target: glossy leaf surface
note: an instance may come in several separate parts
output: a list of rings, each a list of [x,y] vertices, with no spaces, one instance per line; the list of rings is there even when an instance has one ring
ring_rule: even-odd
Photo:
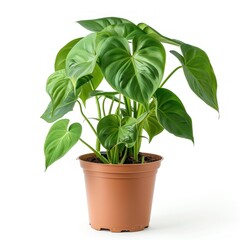
[[[90,93],[97,88],[102,81],[103,77],[102,71],[98,65],[96,65],[92,73],[90,74],[91,78],[90,80],[91,82],[92,83],[88,82],[87,83],[81,86],[82,87],[78,89],[79,93],[79,97],[83,102],[85,106],[87,100],[88,99],[91,97]]]
[[[131,23],[121,23],[123,24],[111,25],[109,26],[104,29],[103,28],[103,32],[109,34],[109,36],[118,36],[123,37],[129,40],[133,39],[136,35],[147,34],[138,27],[135,24]]]
[[[50,75],[50,76],[47,81],[47,83],[46,90],[50,97],[53,105],[53,109],[54,109],[64,101],[73,91],[73,86],[71,81],[66,75],[65,70],[60,70]]]
[[[61,48],[56,57],[55,62],[55,71],[62,70],[60,69],[65,69],[66,62],[66,58],[68,54],[73,47],[74,46],[82,39],[80,38],[76,38],[78,39],[75,39],[66,44],[63,48]]]
[[[103,18],[88,20],[82,20],[78,21],[79,24],[85,28],[91,31],[98,32],[102,30],[108,26],[111,25],[119,24],[124,23],[131,23],[130,21],[122,18],[112,17],[105,17],[107,18]]]
[[[156,114],[155,108],[156,108],[155,104],[152,104],[152,106],[150,106],[151,111],[152,110],[149,115],[148,115],[144,121],[143,126],[143,128],[147,133],[149,137],[149,142],[151,142],[154,137],[161,133],[164,129],[158,120]]]
[[[133,53],[131,53],[128,42],[125,38],[117,37],[109,37],[102,46],[102,50],[100,54],[100,66],[108,82],[114,89],[123,94],[123,95],[143,104],[146,106],[154,93],[159,86],[163,75],[165,63],[165,51],[162,45],[155,39],[146,35],[138,35],[133,40]]]
[[[90,91],[90,95],[91,97],[98,96],[100,97],[103,96],[107,98],[115,101],[119,103],[119,98],[114,95],[118,95],[120,93],[116,92],[105,92],[100,90],[96,90],[91,92]],[[121,102],[122,104],[124,103],[122,102]]]
[[[218,111],[217,90],[217,83],[215,75],[212,66],[208,57],[206,53],[201,49],[197,47],[187,44],[181,44],[181,50],[183,54],[183,59],[180,58],[178,53],[178,58],[182,64],[185,76],[192,91],[207,104],[213,108]],[[172,51],[172,52],[176,57],[176,52]]]
[[[99,90],[94,90],[96,91],[92,91],[90,94],[90,96],[101,96],[110,97],[110,98],[118,94],[118,92],[107,92]]]
[[[96,34],[94,33],[87,36],[80,41],[72,48],[67,57],[66,62],[66,70],[67,74],[71,79],[73,81],[74,85],[76,84],[77,80],[87,75],[91,74],[94,70],[98,56],[96,52]]]
[[[46,169],[53,163],[57,160],[61,158],[63,156],[76,144],[80,137],[82,130],[82,126],[78,123],[74,123],[68,127],[69,123],[69,119],[62,119],[53,124],[53,125],[50,129],[45,141],[44,147],[45,159]]]
[[[166,43],[174,45],[179,46],[182,42],[178,40],[169,38],[162,35],[157,31],[151,27],[144,23],[140,23],[139,25],[138,23],[138,27],[144,31],[146,33],[163,43]]]
[[[122,119],[120,119],[119,115],[112,114],[105,117],[100,120],[97,126],[97,131],[98,137],[101,143],[105,148],[109,150],[110,149],[116,145],[123,143],[124,145],[128,147],[132,147],[134,144],[136,140],[137,136],[137,126],[136,128],[137,120],[134,118],[130,117],[126,117]]]
[[[48,78],[47,83],[46,90],[49,95],[51,99],[51,101],[43,115],[41,116],[44,120],[48,122],[52,122],[60,118],[73,109],[74,106],[77,99],[77,95],[75,91],[74,90],[71,80],[66,76],[65,70],[59,70],[54,73]]]
[[[157,102],[157,118],[163,127],[168,131],[176,136],[189,139],[193,142],[194,142],[192,126],[192,121],[190,117],[186,111],[181,101],[174,93],[167,89],[161,88],[160,88],[156,91],[155,95]]]

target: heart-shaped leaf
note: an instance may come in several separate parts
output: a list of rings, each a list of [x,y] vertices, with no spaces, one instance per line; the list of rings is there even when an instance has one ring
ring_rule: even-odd
[[[66,70],[67,74],[71,79],[75,87],[77,80],[85,76],[93,73],[96,63],[98,56],[96,52],[96,34],[94,33],[85,37],[74,46],[70,51],[67,56],[66,63]]]
[[[124,23],[131,23],[130,21],[122,18],[112,17],[105,17],[107,18],[103,18],[88,20],[82,20],[78,21],[79,24],[85,28],[91,31],[98,32],[102,30],[108,26],[111,25],[119,24]]]
[[[76,101],[75,98],[73,98],[69,96],[62,104],[57,107],[58,108],[53,109],[52,102],[49,103],[47,108],[43,114],[42,114],[41,118],[50,123],[51,123],[57,120],[62,117],[69,112],[72,111]]]
[[[64,69],[55,72],[48,78],[47,83],[46,90],[49,95],[51,99],[51,103],[48,106],[46,110],[41,117],[46,121],[48,122],[52,122],[60,118],[68,112],[72,110],[74,106],[77,99],[77,94],[74,90],[71,80],[67,77]]]
[[[62,119],[53,124],[49,131],[45,141],[44,148],[46,169],[53,163],[57,160],[61,158],[63,156],[76,144],[80,137],[82,130],[82,126],[78,123],[74,123],[68,128],[69,123],[69,119]]]
[[[66,58],[68,54],[73,47],[74,46],[83,38],[78,38],[76,39],[75,39],[66,44],[63,48],[61,48],[56,57],[55,62],[55,71],[62,70],[60,69],[65,69],[66,62]]]
[[[126,96],[147,106],[150,99],[160,84],[163,75],[165,63],[165,51],[160,42],[147,35],[136,35],[133,40],[133,53],[131,53],[127,39],[120,37],[113,36],[108,38],[102,46],[100,54],[100,66],[109,84],[116,90]]]
[[[157,100],[157,118],[163,127],[168,131],[176,136],[186,138],[192,140],[192,142],[194,142],[192,126],[192,121],[190,117],[186,111],[181,101],[174,93],[167,89],[161,88],[160,88],[156,91],[155,95]]]
[[[127,147],[132,147],[134,144],[136,140],[137,136],[137,126],[136,128],[137,120],[134,118],[130,117],[126,117],[122,119],[117,115],[113,114],[112,114],[105,117],[100,120],[97,126],[97,132],[99,140],[104,147],[109,150],[110,149],[115,146],[122,143]]]
[[[217,83],[215,75],[212,66],[208,57],[206,53],[201,49],[197,47],[187,44],[182,44],[181,49],[183,56],[178,53],[174,51],[170,51],[178,58],[182,64],[185,76],[192,91],[207,104],[213,108],[218,111],[217,91]]]
[[[66,75],[66,73],[64,69],[55,72],[48,78],[46,86],[46,90],[47,92],[51,98],[52,104],[53,106],[53,110],[65,100],[68,96],[68,95],[72,93],[74,89],[71,81]]]

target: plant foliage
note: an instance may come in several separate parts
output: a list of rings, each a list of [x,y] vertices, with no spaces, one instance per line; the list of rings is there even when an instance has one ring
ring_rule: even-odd
[[[46,138],[44,148],[46,160],[46,168],[66,154],[79,140],[91,149],[103,163],[123,164],[128,156],[137,162],[142,140],[145,132],[148,136],[149,142],[165,129],[171,134],[194,141],[192,125],[192,121],[181,100],[171,91],[165,88],[165,84],[178,69],[182,69],[189,86],[194,93],[209,106],[218,111],[217,92],[217,81],[210,61],[206,53],[201,49],[181,41],[164,36],[145,23],[135,24],[123,18],[109,17],[98,19],[77,21],[81,26],[91,31],[89,35],[77,38],[69,42],[58,52],[55,62],[55,71],[47,80],[46,90],[51,100],[42,116],[43,119],[50,123],[54,122]],[[81,114],[96,136],[96,147],[91,145],[81,138],[82,127],[80,123],[74,123],[69,126],[69,119],[62,119],[67,113],[73,110],[75,103],[79,105]],[[164,44],[169,44],[175,47],[170,51],[181,63],[169,75],[165,76],[166,54]],[[93,126],[90,119],[84,114],[84,107],[89,107],[85,103],[92,97],[96,98],[97,114],[95,118],[97,126]],[[109,83],[110,89],[103,90],[98,88],[102,81]],[[106,154],[100,154],[104,147]],[[178,47],[178,51],[174,50]]]

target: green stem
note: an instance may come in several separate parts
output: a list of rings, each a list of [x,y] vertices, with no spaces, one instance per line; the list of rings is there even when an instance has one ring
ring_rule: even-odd
[[[79,101],[77,101],[79,105],[80,109],[80,111],[82,115],[89,125],[95,134],[96,136],[97,134],[97,133],[93,126],[89,120],[83,112],[81,104]]]
[[[102,100],[102,105],[103,115],[106,116],[105,107],[105,102],[107,98],[105,97],[103,101]]]
[[[108,150],[108,154],[107,152],[108,156],[109,160],[110,158],[110,163],[113,164],[115,163],[115,156],[114,151],[115,153],[115,148],[113,147],[112,149]]]
[[[160,88],[164,86],[164,85],[168,80],[178,69],[182,68],[182,66],[179,66],[173,70],[167,77],[160,86]]]
[[[117,145],[115,146],[114,155],[114,162],[115,164],[119,163],[119,150]]]
[[[139,103],[138,106],[137,115],[137,119],[140,115],[141,117],[141,115],[144,111],[144,109],[143,105]]]
[[[101,108],[100,107],[99,98],[96,96],[95,98],[97,107],[98,115],[98,119],[101,119]]]
[[[126,97],[124,97],[124,101],[128,116],[132,116],[132,112],[130,99],[129,99]]]
[[[137,118],[138,112],[137,106],[137,102],[135,101],[133,101],[134,117],[135,118]]]
[[[98,118],[100,121],[101,117],[101,110],[99,100],[97,96],[94,98],[96,99],[96,103],[98,112]],[[100,146],[100,142],[97,136],[96,141],[96,150],[99,151],[100,151],[101,145]]]
[[[98,117],[99,121],[101,118],[101,110],[100,106],[99,99],[96,95],[95,97],[97,107],[98,115]],[[96,150],[99,151],[100,151],[100,146],[101,148],[100,143],[100,142],[98,138],[96,140]],[[94,87],[91,81],[89,81],[89,82],[91,86],[92,90],[94,90]]]
[[[143,128],[143,124],[140,124],[139,129],[139,136],[138,149],[138,154],[139,152],[141,147],[142,141],[142,136]]]
[[[119,99],[118,106],[116,110],[116,114],[119,115],[120,115],[120,111],[121,99],[121,94],[119,94]]]
[[[120,163],[120,164],[124,164],[125,161],[127,156],[128,148],[125,148],[125,151]]]
[[[109,110],[108,115],[110,115],[111,114],[114,102],[115,102],[114,98],[113,96],[112,100]]]
[[[143,128],[144,119],[140,124],[139,122],[138,129],[138,134],[136,142],[133,148],[134,156],[134,158],[137,162],[138,160],[138,156],[140,149],[142,141],[142,136],[141,138],[142,134]],[[144,112],[145,110],[142,104],[138,104],[137,114],[137,118],[141,116]],[[148,114],[146,117],[147,118]]]
[[[91,152],[94,152],[97,157],[104,163],[109,164],[109,162],[104,156],[103,157],[99,151],[97,151],[93,148],[87,143],[82,139],[80,138],[79,140],[84,144],[90,149],[93,151]]]
[[[134,146],[134,159],[137,163],[138,161],[138,150],[139,146],[138,148],[139,142],[139,137],[138,135]]]
[[[112,162],[111,158],[112,159],[111,157],[110,150],[107,150],[106,152],[109,163],[113,163]]]

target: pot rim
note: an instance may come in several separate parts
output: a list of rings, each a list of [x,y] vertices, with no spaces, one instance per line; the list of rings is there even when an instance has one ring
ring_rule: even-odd
[[[89,162],[84,159],[86,159],[91,156],[96,155],[93,153],[83,154],[76,159],[81,161],[80,162],[81,167],[85,170],[96,172],[100,172],[113,173],[113,172],[120,173],[128,173],[145,172],[149,172],[159,168],[164,157],[160,156],[160,155],[142,152],[140,153],[146,156],[156,157],[156,161],[151,162],[147,162],[143,164],[139,163],[140,164],[109,164],[99,163]]]

